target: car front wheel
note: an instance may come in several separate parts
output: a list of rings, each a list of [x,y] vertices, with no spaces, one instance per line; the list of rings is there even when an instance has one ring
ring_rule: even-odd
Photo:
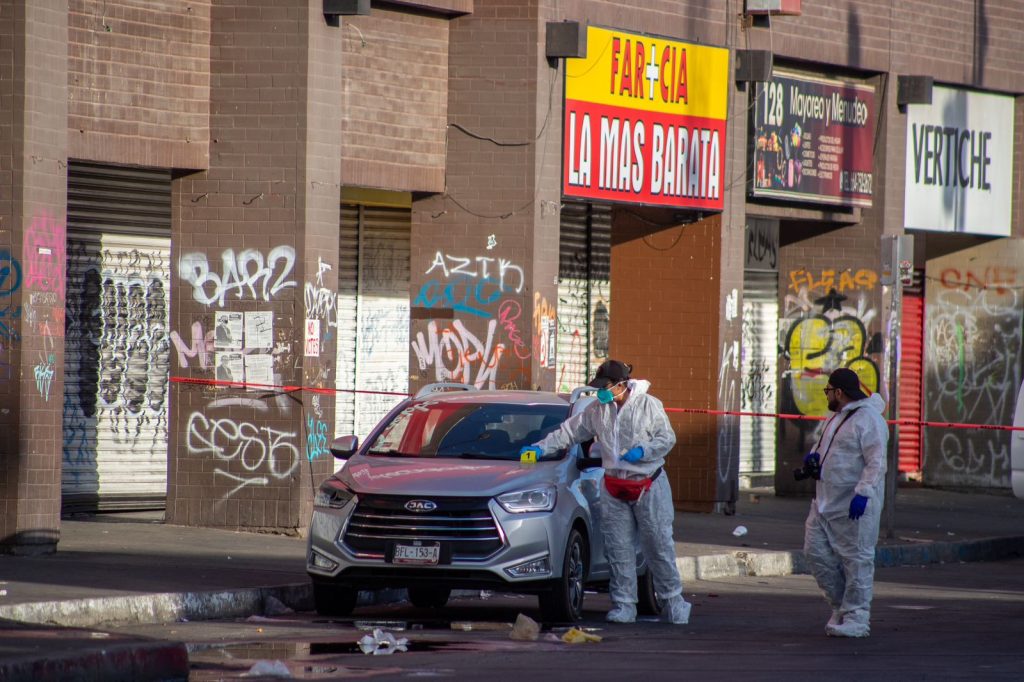
[[[313,595],[315,610],[321,616],[341,617],[350,615],[356,604],[358,593],[356,589],[319,582],[313,582]]]
[[[575,622],[582,619],[587,560],[587,549],[580,533],[576,530],[572,530],[569,535],[563,562],[562,575],[554,583],[549,591],[538,596],[543,620],[550,622]]]

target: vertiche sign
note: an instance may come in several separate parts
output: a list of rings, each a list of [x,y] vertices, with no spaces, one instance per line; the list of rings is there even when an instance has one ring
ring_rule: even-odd
[[[905,228],[1005,236],[1010,236],[1013,186],[1014,114],[1014,97],[936,86],[933,90],[931,105],[907,105],[905,193]]]
[[[562,193],[567,197],[627,203],[714,210],[723,210],[729,54],[727,49],[685,43],[663,38],[588,26],[588,58],[566,60]]]
[[[776,70],[772,80],[758,86],[755,106],[752,196],[840,205],[871,206],[873,185],[873,148],[876,119],[873,87],[832,79],[812,77]]]

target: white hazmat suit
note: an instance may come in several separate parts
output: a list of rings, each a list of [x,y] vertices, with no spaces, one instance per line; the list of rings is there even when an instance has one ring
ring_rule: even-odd
[[[826,628],[827,634],[859,637],[868,636],[873,585],[874,559],[884,494],[888,429],[882,413],[886,405],[880,395],[876,393],[864,399],[848,403],[827,422],[819,442],[822,456],[821,475],[806,523],[804,551],[811,571],[834,612]],[[863,515],[857,520],[849,519],[851,499],[856,495],[867,497],[868,502]]]
[[[610,596],[614,606],[607,618],[613,622],[633,622],[636,616],[637,592],[636,553],[637,539],[652,574],[656,593],[665,604],[664,617],[671,622],[682,625],[688,622],[690,606],[682,596],[682,583],[675,563],[676,557],[672,531],[674,515],[670,485],[663,472],[654,481],[650,489],[636,502],[624,502],[612,496],[603,485],[601,493],[603,539],[610,568]],[[565,422],[536,446],[546,454],[595,438],[599,443],[605,475],[623,479],[642,479],[652,476],[663,466],[665,457],[674,445],[676,438],[660,400],[646,393],[651,383],[645,380],[628,380],[629,395],[620,408],[615,402],[604,404],[596,402]],[[633,463],[621,459],[622,454],[636,446],[643,448],[643,458]]]

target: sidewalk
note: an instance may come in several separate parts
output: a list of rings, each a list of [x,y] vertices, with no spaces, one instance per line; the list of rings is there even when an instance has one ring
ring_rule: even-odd
[[[0,623],[0,679],[20,679],[16,673],[40,643],[40,629],[25,624],[94,628],[111,623],[147,623],[241,617],[264,613],[272,597],[295,609],[311,609],[311,591],[304,564],[305,540],[299,538],[163,525],[160,514],[105,514],[85,520],[63,520],[57,554],[39,557],[0,556],[0,618],[21,623]],[[995,560],[1024,554],[1024,501],[1010,496],[903,488],[897,492],[893,538],[881,537],[876,559],[879,566],[916,565],[939,562]],[[678,513],[676,520],[677,560],[685,581],[744,575],[782,575],[805,572],[801,549],[808,498],[776,498],[768,491],[742,491],[735,515]],[[180,654],[141,640],[116,643],[144,658],[124,658],[141,671],[150,650],[154,660],[173,660]],[[93,633],[83,632],[77,648],[84,657],[90,643],[110,650],[115,641],[97,641]],[[39,655],[59,660],[50,646]],[[741,537],[733,533],[739,525],[747,530]]]

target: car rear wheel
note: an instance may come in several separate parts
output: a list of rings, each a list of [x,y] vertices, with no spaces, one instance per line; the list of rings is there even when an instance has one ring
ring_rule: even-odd
[[[654,587],[653,578],[653,573],[648,565],[647,569],[643,574],[638,576],[638,613],[642,615],[653,616],[659,615],[663,606],[662,600],[658,597]]]
[[[319,582],[313,582],[313,594],[315,610],[319,615],[339,617],[350,615],[356,604],[358,593],[356,589]]]
[[[575,622],[582,619],[587,560],[587,550],[582,537],[578,531],[572,530],[569,535],[563,562],[562,574],[549,591],[538,596],[543,620],[550,622]]]
[[[417,608],[441,608],[445,606],[450,598],[451,588],[438,588],[417,586],[408,588],[409,601]]]

